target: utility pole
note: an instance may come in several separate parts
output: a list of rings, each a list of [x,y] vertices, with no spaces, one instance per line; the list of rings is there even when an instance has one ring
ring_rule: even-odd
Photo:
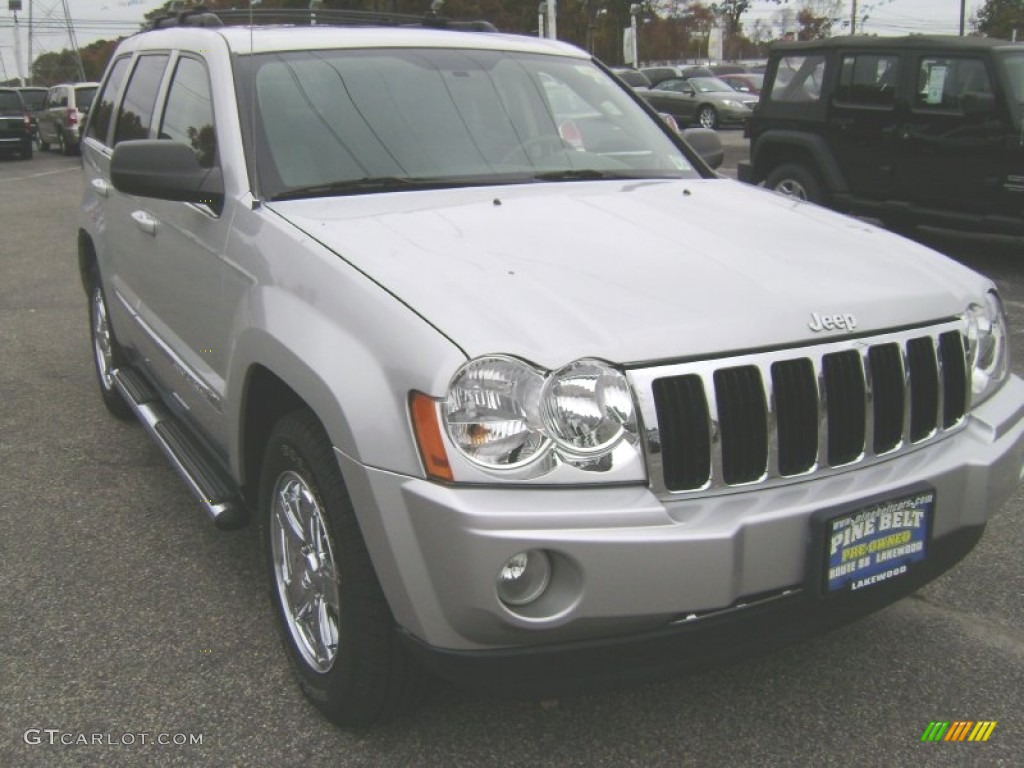
[[[47,52],[48,48],[45,41],[39,38],[63,27],[66,33],[68,44],[74,56],[76,76],[81,82],[86,79],[70,11],[68,0],[28,0],[29,12],[28,51],[28,60],[29,77],[32,79],[34,58],[37,54]],[[11,2],[21,2],[21,0],[7,0]],[[43,30],[41,35],[39,29]]]
[[[959,35],[964,38],[965,35],[965,29],[966,7],[966,0],[961,0],[960,7],[960,18]]]
[[[852,0],[851,23],[851,35],[856,34],[857,24],[857,0]]]
[[[18,21],[18,11],[22,10],[22,5],[21,0],[9,0],[9,9],[13,14],[13,35],[14,33],[13,47],[17,74],[20,85],[26,85],[26,81],[24,75],[23,62],[21,53],[20,36],[20,31]]]

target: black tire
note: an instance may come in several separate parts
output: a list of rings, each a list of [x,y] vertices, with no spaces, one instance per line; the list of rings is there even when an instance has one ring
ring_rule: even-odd
[[[825,203],[824,187],[817,174],[814,170],[800,163],[785,163],[774,169],[765,179],[765,187],[781,194],[821,205]]]
[[[33,148],[31,142],[22,148],[21,153],[21,158],[24,160],[31,160],[33,157]]]
[[[49,143],[43,140],[41,133],[37,132],[36,139],[37,147],[39,151],[49,151],[50,147]]]
[[[89,281],[89,308],[90,338],[92,346],[92,356],[99,389],[104,404],[110,413],[121,420],[131,420],[134,416],[133,412],[114,385],[111,376],[113,370],[123,364],[123,357],[112,328],[109,323],[109,315],[101,282],[95,269],[90,272]]]
[[[697,124],[701,127],[711,129],[717,129],[719,124],[718,115],[716,109],[710,105],[702,105],[697,112]]]
[[[61,154],[65,156],[69,156],[73,154],[73,148],[68,142],[64,134],[63,129],[58,129],[57,138],[58,147]]]
[[[423,693],[423,676],[399,638],[392,615],[378,581],[329,439],[320,423],[308,410],[298,410],[280,419],[271,432],[262,467],[259,502],[262,533],[269,574],[271,597],[285,649],[303,692],[326,717],[339,725],[363,727],[392,718],[416,706]]]

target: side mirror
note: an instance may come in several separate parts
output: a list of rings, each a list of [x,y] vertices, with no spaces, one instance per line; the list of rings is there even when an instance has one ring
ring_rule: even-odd
[[[218,211],[222,208],[224,200],[223,176],[219,167],[205,168],[201,166],[194,151],[184,143],[167,140],[131,140],[115,145],[110,164],[111,182],[118,191],[128,194],[165,200],[205,204]]]
[[[710,168],[715,169],[721,166],[724,161],[724,149],[719,135],[715,130],[704,128],[691,128],[683,130],[680,135],[683,139],[701,158]]]

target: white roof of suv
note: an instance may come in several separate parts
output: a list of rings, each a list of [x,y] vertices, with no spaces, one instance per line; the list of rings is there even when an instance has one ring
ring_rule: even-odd
[[[589,54],[572,45],[558,41],[503,34],[426,28],[390,27],[286,26],[252,27],[176,27],[146,32],[126,41],[122,50],[172,48],[211,36],[223,39],[231,53],[238,54],[346,48],[407,48],[412,47],[478,49],[565,55],[589,58]]]

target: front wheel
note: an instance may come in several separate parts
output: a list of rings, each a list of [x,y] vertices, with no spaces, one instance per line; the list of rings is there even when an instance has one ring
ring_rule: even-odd
[[[716,109],[709,105],[703,105],[698,112],[698,121],[701,127],[709,129],[716,129],[718,125],[718,117]]]
[[[260,505],[272,598],[282,631],[284,645],[303,692],[329,719],[341,725],[366,726],[392,717],[416,704],[422,690],[422,677],[397,635],[394,620],[379,584],[329,439],[314,414],[301,409],[282,418],[273,428],[265,455],[260,485]]]
[[[811,169],[799,163],[785,163],[772,171],[765,179],[765,186],[770,189],[786,196],[818,204],[824,204],[824,188],[816,173]]]

